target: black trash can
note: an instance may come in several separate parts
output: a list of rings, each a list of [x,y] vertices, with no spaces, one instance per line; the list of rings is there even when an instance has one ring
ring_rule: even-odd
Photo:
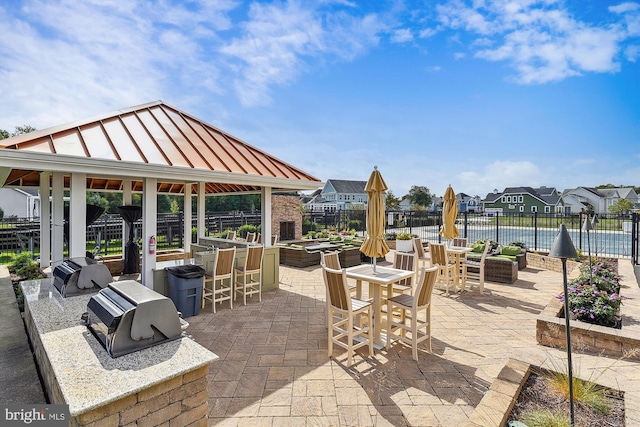
[[[186,265],[182,266],[168,267],[168,297],[174,302],[176,309],[182,313],[182,317],[185,318],[199,314],[202,300],[202,293],[205,270],[201,267],[196,265]]]

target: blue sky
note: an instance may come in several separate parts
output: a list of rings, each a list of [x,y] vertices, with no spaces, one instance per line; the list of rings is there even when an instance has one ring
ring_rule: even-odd
[[[560,189],[605,184],[640,186],[640,2],[599,0],[479,0],[369,1],[329,0],[279,1],[11,0],[0,3],[0,128],[12,131],[21,124],[44,128],[160,99],[189,113],[322,179],[366,180],[376,164],[394,195],[403,197],[412,185],[425,186],[440,197],[450,183],[456,191],[479,196],[510,186],[552,186]]]

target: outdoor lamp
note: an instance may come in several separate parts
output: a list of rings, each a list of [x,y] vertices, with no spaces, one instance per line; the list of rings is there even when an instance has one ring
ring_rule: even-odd
[[[567,258],[577,258],[578,255],[568,232],[564,224],[561,224],[556,238],[550,251],[549,256],[555,258],[560,258],[563,266],[564,307],[565,324],[566,330],[567,352],[569,390],[570,412],[570,425],[574,427],[574,404],[573,383],[571,353],[570,326],[570,317],[568,295],[567,272],[566,262]]]

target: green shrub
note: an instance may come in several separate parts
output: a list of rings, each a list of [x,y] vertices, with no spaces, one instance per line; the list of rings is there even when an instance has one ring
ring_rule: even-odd
[[[42,274],[40,270],[39,266],[36,262],[32,262],[31,264],[23,266],[16,271],[16,274],[23,280],[33,280],[42,278]]]
[[[397,240],[410,240],[413,238],[411,234],[409,233],[398,233],[396,237]]]
[[[240,226],[237,231],[238,236],[242,238],[246,238],[247,233],[252,232],[252,233],[256,233],[258,228],[254,225],[250,224],[246,224],[241,226]]]
[[[32,258],[32,254],[29,252],[23,252],[14,258],[14,259],[8,266],[9,271],[15,274],[22,268],[31,264],[35,264]]]

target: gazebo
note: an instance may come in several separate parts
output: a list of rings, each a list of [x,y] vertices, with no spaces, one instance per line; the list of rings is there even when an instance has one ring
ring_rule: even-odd
[[[86,237],[86,191],[122,191],[124,204],[130,204],[132,192],[142,192],[142,283],[151,287],[156,257],[148,251],[149,239],[157,234],[157,193],[183,194],[186,198],[198,195],[197,214],[199,238],[204,235],[204,195],[230,193],[261,193],[262,233],[266,236],[271,235],[271,192],[314,190],[321,186],[321,180],[190,115],[160,101],[156,101],[92,118],[37,131],[0,141],[0,185],[4,187],[24,187],[39,188],[42,202],[49,196],[52,203],[41,203],[41,218],[51,217],[52,221],[41,221],[41,267],[55,266],[63,261],[64,190],[69,190],[69,257],[84,257]],[[184,203],[185,218],[192,218],[191,203]],[[185,221],[185,235],[191,235],[190,223]],[[185,241],[185,253],[190,251],[190,242]]]

